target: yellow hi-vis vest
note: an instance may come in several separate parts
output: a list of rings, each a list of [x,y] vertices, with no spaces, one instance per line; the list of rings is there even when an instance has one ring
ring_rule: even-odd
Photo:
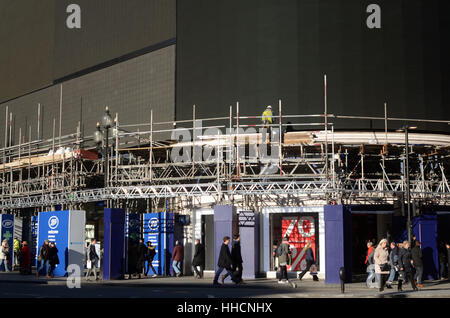
[[[262,115],[262,122],[264,123],[268,123],[272,124],[272,111],[270,110],[265,110]]]

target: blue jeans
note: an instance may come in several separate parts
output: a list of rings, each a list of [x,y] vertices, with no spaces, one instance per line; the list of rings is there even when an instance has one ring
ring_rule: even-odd
[[[49,260],[42,260],[41,259],[40,264],[37,270],[37,274],[38,273],[44,268],[45,265],[45,274],[47,275],[49,273],[50,265]]]
[[[375,271],[374,270],[372,271],[373,270],[369,271],[368,278],[367,276],[366,283],[367,287],[371,287],[372,283],[373,285],[372,281],[375,275]]]
[[[223,270],[227,270],[226,271],[228,275],[229,276],[230,276],[232,281],[236,283],[238,282],[237,278],[234,275],[231,269],[226,269],[222,267],[219,267],[215,273],[214,281],[213,282],[214,284],[218,284],[218,281],[219,277]]]
[[[395,269],[392,267],[391,266],[390,274],[388,279],[388,283],[389,281],[390,283],[394,281],[396,273]]]
[[[10,271],[8,267],[7,260],[5,259],[1,259],[0,262],[0,267],[1,269],[2,265],[4,265],[5,271],[8,272]]]
[[[181,262],[177,261],[174,260],[172,266],[174,270],[176,275],[178,275],[181,271],[181,267],[180,269]]]

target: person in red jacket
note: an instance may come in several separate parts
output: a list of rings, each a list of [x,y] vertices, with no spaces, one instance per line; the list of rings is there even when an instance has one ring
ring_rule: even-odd
[[[20,251],[20,256],[19,254],[20,262],[20,273],[28,275],[31,274],[31,256],[30,249],[28,245],[27,241],[23,241],[22,244],[22,248]]]
[[[172,259],[173,261],[172,266],[174,270],[177,277],[179,277],[182,275],[181,262],[183,261],[184,257],[184,249],[182,245],[181,245],[179,241],[176,241],[175,246],[173,250],[173,255]]]
[[[373,244],[370,240],[367,244],[368,249],[367,251],[366,260],[365,258],[365,263],[367,266],[369,256],[374,250]]]

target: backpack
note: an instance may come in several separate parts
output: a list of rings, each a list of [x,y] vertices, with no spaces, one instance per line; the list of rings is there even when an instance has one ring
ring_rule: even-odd
[[[276,252],[276,256],[279,257],[283,254],[282,244],[281,244],[277,247]]]

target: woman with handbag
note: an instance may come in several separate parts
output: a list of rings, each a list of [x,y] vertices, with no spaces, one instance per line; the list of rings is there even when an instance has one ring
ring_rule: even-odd
[[[375,264],[375,273],[376,279],[378,283],[379,290],[381,293],[384,289],[385,280],[386,276],[390,274],[389,258],[388,245],[387,239],[382,239],[375,250],[374,256]]]

